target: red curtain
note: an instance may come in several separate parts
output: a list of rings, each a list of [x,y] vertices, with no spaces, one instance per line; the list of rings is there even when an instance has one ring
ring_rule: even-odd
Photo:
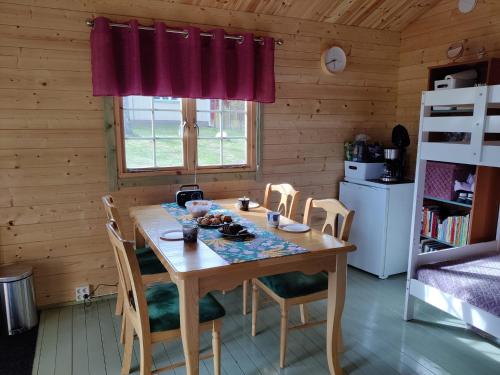
[[[213,37],[200,37],[200,30],[195,27],[187,27],[182,30],[188,30],[188,38],[181,34],[167,33],[165,23],[155,22],[154,31],[140,29],[136,19],[128,23],[129,27],[111,27],[108,19],[99,16],[95,21],[91,36],[92,79],[94,96],[122,96],[133,95],[156,96],[168,96],[184,98],[204,98],[245,100],[269,103],[275,101],[274,52],[274,39],[265,36],[262,43],[254,42],[252,33],[245,33],[243,41],[224,39],[225,30],[217,29],[208,31]]]

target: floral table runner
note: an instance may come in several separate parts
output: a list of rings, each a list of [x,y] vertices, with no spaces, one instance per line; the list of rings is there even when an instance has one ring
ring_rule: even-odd
[[[238,263],[263,259],[297,254],[309,252],[308,250],[291,242],[285,240],[277,235],[266,230],[258,226],[250,220],[240,216],[232,211],[224,209],[214,202],[209,213],[220,213],[231,216],[234,222],[247,227],[249,231],[255,234],[255,238],[242,241],[237,241],[224,238],[216,228],[199,228],[198,238],[225,260],[230,263]],[[178,206],[176,203],[167,203],[161,205],[168,213],[177,219],[181,224],[195,222],[186,208]]]

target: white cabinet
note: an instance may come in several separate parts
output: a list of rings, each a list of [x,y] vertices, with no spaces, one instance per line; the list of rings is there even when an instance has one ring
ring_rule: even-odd
[[[340,201],[355,212],[354,220],[351,229],[349,241],[357,246],[357,250],[348,255],[348,261],[350,265],[376,275],[381,278],[386,278],[391,275],[407,271],[407,254],[409,246],[413,191],[413,183],[407,183],[387,184],[379,182],[358,180],[340,182]]]

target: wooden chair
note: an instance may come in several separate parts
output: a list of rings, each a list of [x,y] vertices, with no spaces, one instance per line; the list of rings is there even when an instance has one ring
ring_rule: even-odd
[[[265,191],[264,202],[264,206],[268,209],[272,209],[270,205],[271,196],[272,192],[279,192],[281,196],[277,209],[281,214],[293,220],[295,217],[300,197],[300,192],[295,190],[290,184],[283,183],[281,184],[267,184]]]
[[[287,333],[289,329],[305,328],[326,322],[325,321],[307,322],[304,304],[315,301],[326,299],[328,291],[328,273],[322,272],[312,275],[307,275],[301,272],[287,273],[253,279],[252,318],[252,335],[256,336],[256,326],[259,292],[260,288],[280,305],[281,313],[280,358],[280,367],[284,369],[287,340]],[[327,212],[327,216],[322,231],[326,232],[327,228],[331,227],[332,235],[347,242],[355,211],[350,211],[338,200],[332,199],[316,200],[308,198],[306,205],[303,223],[310,225],[311,214],[312,208],[320,208]],[[290,306],[300,305],[302,324],[288,328],[288,313]],[[339,236],[337,232],[337,224],[338,216],[342,216],[342,224]],[[341,347],[341,337],[338,343]]]
[[[177,286],[173,283],[165,283],[157,284],[145,289],[141,279],[137,257],[132,243],[123,239],[120,234],[116,222],[110,221],[105,225],[114,251],[118,260],[118,271],[123,295],[125,296],[123,307],[123,318],[126,322],[125,327],[125,338],[121,374],[125,375],[130,373],[131,360],[133,348],[134,334],[137,335],[139,343],[140,375],[148,375],[170,370],[185,365],[183,361],[152,371],[152,345],[157,343],[181,338],[179,306],[179,297]],[[203,359],[213,357],[214,363],[214,375],[220,375],[220,351],[221,347],[220,336],[222,318],[225,314],[225,309],[208,293],[199,303],[200,315],[200,333],[212,329],[212,353],[199,357]]]
[[[271,195],[273,191],[281,193],[280,201],[277,208],[277,209],[282,215],[293,220],[295,216],[300,197],[300,192],[294,189],[291,185],[286,183],[278,184],[272,184],[268,183],[266,186],[263,206],[272,211],[270,200],[271,200]],[[243,283],[243,315],[247,315],[248,295],[248,291],[249,281],[246,279]]]
[[[144,283],[152,283],[160,281],[170,281],[169,275],[161,262],[154,253],[152,249],[148,247],[136,248],[135,251],[139,263],[139,267]],[[106,195],[101,198],[108,220],[116,222],[118,234],[122,237],[122,230],[123,226],[121,217],[115,204],[113,197],[110,195]],[[123,310],[123,299],[122,290],[118,284],[117,296],[117,300],[115,312],[116,315],[121,315]]]

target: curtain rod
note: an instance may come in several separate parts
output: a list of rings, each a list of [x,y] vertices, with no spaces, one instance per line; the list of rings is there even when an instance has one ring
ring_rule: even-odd
[[[186,37],[188,36],[188,32],[184,30],[166,29],[166,32],[176,34],[180,34]],[[229,39],[234,40],[243,41],[244,37],[240,36],[224,35],[225,39]],[[111,23],[110,24],[111,27],[119,27],[128,28],[131,26],[127,24]],[[86,25],[90,27],[94,27],[94,19],[86,19]],[[156,30],[152,27],[142,26],[138,26],[139,29],[153,31]],[[281,38],[274,41],[276,45],[280,46],[284,44],[284,42]],[[212,37],[212,34],[204,32],[201,32],[200,35],[206,37]],[[254,38],[254,41],[259,43],[263,42],[263,38]]]

